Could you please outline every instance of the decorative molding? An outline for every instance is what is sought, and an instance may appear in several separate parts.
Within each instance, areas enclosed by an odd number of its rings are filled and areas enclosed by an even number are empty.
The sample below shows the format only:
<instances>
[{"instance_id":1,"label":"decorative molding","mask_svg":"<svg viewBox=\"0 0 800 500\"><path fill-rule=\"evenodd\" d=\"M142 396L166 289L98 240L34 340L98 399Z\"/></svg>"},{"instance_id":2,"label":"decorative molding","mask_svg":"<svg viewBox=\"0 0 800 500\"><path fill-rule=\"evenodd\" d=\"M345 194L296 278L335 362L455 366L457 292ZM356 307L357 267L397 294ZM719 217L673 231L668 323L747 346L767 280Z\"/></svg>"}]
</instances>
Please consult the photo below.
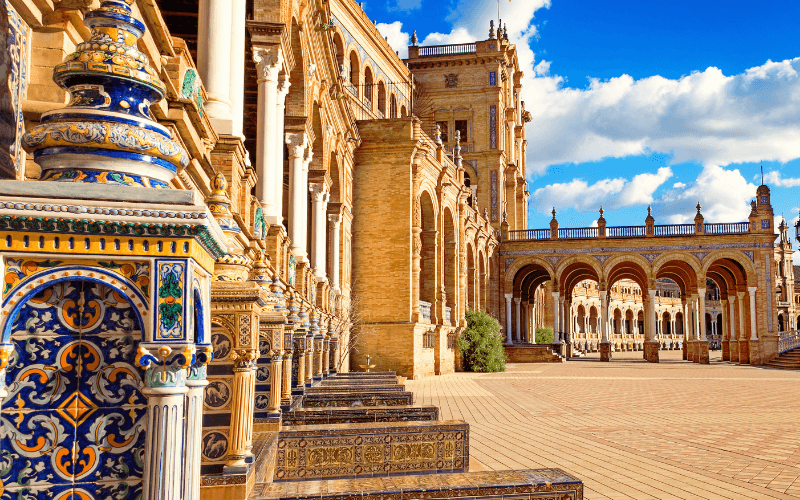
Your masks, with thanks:
<instances>
[{"instance_id":1,"label":"decorative molding","mask_svg":"<svg viewBox=\"0 0 800 500\"><path fill-rule=\"evenodd\" d=\"M277 82L279 73L283 64L283 56L282 49L278 46L254 46L252 49L253 55L253 59L256 65L257 76L257 80L259 84L266 81Z\"/></svg>"}]
</instances>

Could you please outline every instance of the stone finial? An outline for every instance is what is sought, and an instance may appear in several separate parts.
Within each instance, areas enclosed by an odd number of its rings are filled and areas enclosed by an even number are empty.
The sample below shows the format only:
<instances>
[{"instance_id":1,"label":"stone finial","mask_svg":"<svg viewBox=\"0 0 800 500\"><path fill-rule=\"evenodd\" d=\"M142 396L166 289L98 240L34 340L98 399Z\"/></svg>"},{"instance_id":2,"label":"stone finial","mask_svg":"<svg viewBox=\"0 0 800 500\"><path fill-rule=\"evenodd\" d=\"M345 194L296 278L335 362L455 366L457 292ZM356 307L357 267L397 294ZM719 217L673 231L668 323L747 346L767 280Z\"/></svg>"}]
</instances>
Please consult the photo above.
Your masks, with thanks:
<instances>
[{"instance_id":1,"label":"stone finial","mask_svg":"<svg viewBox=\"0 0 800 500\"><path fill-rule=\"evenodd\" d=\"M414 30L410 40L412 45L412 46L416 46L418 42L418 38L415 30Z\"/></svg>"},{"instance_id":2,"label":"stone finial","mask_svg":"<svg viewBox=\"0 0 800 500\"><path fill-rule=\"evenodd\" d=\"M166 188L178 171L189 163L189 156L180 144L172 140L170 130L151 119L149 107L165 96L165 86L151 66L148 57L137 49L137 42L145 32L145 24L133 17L130 5L133 1L103 0L98 8L87 13L83 22L91 32L90 39L77 45L75 51L53 69L53 79L56 84L70 92L71 98L67 107L42 114L40 124L30 129L22 138L23 147L42 168L41 180L107 184L130 186Z\"/></svg>"},{"instance_id":3,"label":"stone finial","mask_svg":"<svg viewBox=\"0 0 800 500\"><path fill-rule=\"evenodd\" d=\"M483 215L484 219L488 221L488 208L486 207L484 207Z\"/></svg>"},{"instance_id":4,"label":"stone finial","mask_svg":"<svg viewBox=\"0 0 800 500\"><path fill-rule=\"evenodd\" d=\"M492 20L490 20L490 24L489 39L493 39L495 38L495 34L494 21Z\"/></svg>"},{"instance_id":5,"label":"stone finial","mask_svg":"<svg viewBox=\"0 0 800 500\"><path fill-rule=\"evenodd\" d=\"M557 210L553 207L551 214L552 214L553 220L556 220Z\"/></svg>"},{"instance_id":6,"label":"stone finial","mask_svg":"<svg viewBox=\"0 0 800 500\"><path fill-rule=\"evenodd\" d=\"M439 124L437 122L434 134L434 142L437 146L441 146L443 144L441 136L441 129Z\"/></svg>"},{"instance_id":7,"label":"stone finial","mask_svg":"<svg viewBox=\"0 0 800 500\"><path fill-rule=\"evenodd\" d=\"M503 29L503 39L506 41L510 40L509 39L508 37L507 26L508 25L504 24Z\"/></svg>"},{"instance_id":8,"label":"stone finial","mask_svg":"<svg viewBox=\"0 0 800 500\"><path fill-rule=\"evenodd\" d=\"M696 206L697 213L699 216L701 212L701 208L702 208L699 202L699 200Z\"/></svg>"},{"instance_id":9,"label":"stone finial","mask_svg":"<svg viewBox=\"0 0 800 500\"><path fill-rule=\"evenodd\" d=\"M455 142L453 153L453 159L454 163L457 167L461 167L462 163L461 149L460 142L461 142L460 131L456 131Z\"/></svg>"},{"instance_id":10,"label":"stone finial","mask_svg":"<svg viewBox=\"0 0 800 500\"><path fill-rule=\"evenodd\" d=\"M604 211L603 207L601 206L599 210L600 218L601 219L603 219Z\"/></svg>"},{"instance_id":11,"label":"stone finial","mask_svg":"<svg viewBox=\"0 0 800 500\"><path fill-rule=\"evenodd\" d=\"M507 217L507 212L504 208L502 215L502 223L508 224Z\"/></svg>"},{"instance_id":12,"label":"stone finial","mask_svg":"<svg viewBox=\"0 0 800 500\"><path fill-rule=\"evenodd\" d=\"M648 204L647 211L648 216L651 216L652 214L651 206L649 205Z\"/></svg>"}]
</instances>

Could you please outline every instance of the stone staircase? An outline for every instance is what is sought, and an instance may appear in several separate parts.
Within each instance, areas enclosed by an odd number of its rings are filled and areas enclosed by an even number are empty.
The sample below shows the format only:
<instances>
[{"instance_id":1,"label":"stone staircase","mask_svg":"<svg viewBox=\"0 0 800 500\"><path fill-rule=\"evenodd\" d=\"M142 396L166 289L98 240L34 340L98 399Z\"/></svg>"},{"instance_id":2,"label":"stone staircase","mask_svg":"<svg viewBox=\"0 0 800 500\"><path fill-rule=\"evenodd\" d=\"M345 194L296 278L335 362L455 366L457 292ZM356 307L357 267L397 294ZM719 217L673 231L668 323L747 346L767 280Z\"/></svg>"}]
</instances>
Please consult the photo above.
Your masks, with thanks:
<instances>
[{"instance_id":1,"label":"stone staircase","mask_svg":"<svg viewBox=\"0 0 800 500\"><path fill-rule=\"evenodd\" d=\"M795 348L781 354L772 360L764 364L764 366L768 366L774 368L800 370L800 348Z\"/></svg>"},{"instance_id":2,"label":"stone staircase","mask_svg":"<svg viewBox=\"0 0 800 500\"><path fill-rule=\"evenodd\" d=\"M504 350L509 363L536 363L559 362L566 362L566 358L559 353L554 351L552 345L546 344L541 345L537 344L530 344L520 343L510 346L506 346Z\"/></svg>"},{"instance_id":3,"label":"stone staircase","mask_svg":"<svg viewBox=\"0 0 800 500\"><path fill-rule=\"evenodd\" d=\"M307 391L298 408L282 413L283 428L274 436L270 436L274 451L267 456L270 462L257 464L259 472L250 491L249 500L308 499L343 500L357 498L361 500L444 499L468 498L472 500L501 499L509 495L516 499L578 500L583 498L583 482L558 469L483 472L469 472L469 425L462 421L440 421L438 408L431 406L414 406L412 393L408 392L393 373L374 373L340 374L326 378Z\"/></svg>"}]
</instances>

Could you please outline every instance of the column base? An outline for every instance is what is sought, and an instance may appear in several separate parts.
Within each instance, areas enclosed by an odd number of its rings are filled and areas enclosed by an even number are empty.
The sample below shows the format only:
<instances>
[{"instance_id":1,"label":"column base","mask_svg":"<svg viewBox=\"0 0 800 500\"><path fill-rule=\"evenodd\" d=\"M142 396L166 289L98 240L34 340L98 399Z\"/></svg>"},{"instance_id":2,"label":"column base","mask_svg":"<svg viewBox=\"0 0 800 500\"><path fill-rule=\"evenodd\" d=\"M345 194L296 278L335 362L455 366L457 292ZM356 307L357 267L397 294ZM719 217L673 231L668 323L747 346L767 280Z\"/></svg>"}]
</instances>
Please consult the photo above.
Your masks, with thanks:
<instances>
[{"instance_id":1,"label":"column base","mask_svg":"<svg viewBox=\"0 0 800 500\"><path fill-rule=\"evenodd\" d=\"M659 363L659 355L660 341L645 341L644 346L644 359L651 363Z\"/></svg>"},{"instance_id":2,"label":"column base","mask_svg":"<svg viewBox=\"0 0 800 500\"><path fill-rule=\"evenodd\" d=\"M697 342L696 351L696 362L703 364L709 364L709 345L707 341L701 340Z\"/></svg>"},{"instance_id":3,"label":"column base","mask_svg":"<svg viewBox=\"0 0 800 500\"><path fill-rule=\"evenodd\" d=\"M739 354L739 364L750 364L750 355L749 340L738 340Z\"/></svg>"},{"instance_id":4,"label":"column base","mask_svg":"<svg viewBox=\"0 0 800 500\"><path fill-rule=\"evenodd\" d=\"M758 341L752 341L752 339L749 343L749 361L751 365L761 365L761 355Z\"/></svg>"},{"instance_id":5,"label":"column base","mask_svg":"<svg viewBox=\"0 0 800 500\"><path fill-rule=\"evenodd\" d=\"M684 341L682 344L682 358L683 360L687 360L688 358L688 341Z\"/></svg>"},{"instance_id":6,"label":"column base","mask_svg":"<svg viewBox=\"0 0 800 500\"><path fill-rule=\"evenodd\" d=\"M315 374L313 377L313 382L315 385L322 381L325 378L323 374Z\"/></svg>"},{"instance_id":7,"label":"column base","mask_svg":"<svg viewBox=\"0 0 800 500\"><path fill-rule=\"evenodd\" d=\"M562 343L558 342L553 344L552 345L553 352L561 356L565 356L565 345Z\"/></svg>"},{"instance_id":8,"label":"column base","mask_svg":"<svg viewBox=\"0 0 800 500\"><path fill-rule=\"evenodd\" d=\"M728 340L724 340L721 342L722 360L725 361L729 361L730 359L730 344Z\"/></svg>"},{"instance_id":9,"label":"column base","mask_svg":"<svg viewBox=\"0 0 800 500\"><path fill-rule=\"evenodd\" d=\"M729 343L729 354L730 356L729 361L734 362L739 362L739 348L737 340L731 340Z\"/></svg>"},{"instance_id":10,"label":"column base","mask_svg":"<svg viewBox=\"0 0 800 500\"><path fill-rule=\"evenodd\" d=\"M599 345L600 357L600 361L605 362L610 362L612 357L611 342L600 342Z\"/></svg>"},{"instance_id":11,"label":"column base","mask_svg":"<svg viewBox=\"0 0 800 500\"><path fill-rule=\"evenodd\" d=\"M232 475L245 474L248 472L250 465L243 459L239 459L241 460L237 460L233 463L223 466L223 473L227 475Z\"/></svg>"},{"instance_id":12,"label":"column base","mask_svg":"<svg viewBox=\"0 0 800 500\"><path fill-rule=\"evenodd\" d=\"M571 343L567 343L565 346L566 357L570 359L573 355L573 346Z\"/></svg>"},{"instance_id":13,"label":"column base","mask_svg":"<svg viewBox=\"0 0 800 500\"><path fill-rule=\"evenodd\" d=\"M695 355L696 351L697 341L695 340L689 340L688 343L687 360L692 362L696 362Z\"/></svg>"}]
</instances>

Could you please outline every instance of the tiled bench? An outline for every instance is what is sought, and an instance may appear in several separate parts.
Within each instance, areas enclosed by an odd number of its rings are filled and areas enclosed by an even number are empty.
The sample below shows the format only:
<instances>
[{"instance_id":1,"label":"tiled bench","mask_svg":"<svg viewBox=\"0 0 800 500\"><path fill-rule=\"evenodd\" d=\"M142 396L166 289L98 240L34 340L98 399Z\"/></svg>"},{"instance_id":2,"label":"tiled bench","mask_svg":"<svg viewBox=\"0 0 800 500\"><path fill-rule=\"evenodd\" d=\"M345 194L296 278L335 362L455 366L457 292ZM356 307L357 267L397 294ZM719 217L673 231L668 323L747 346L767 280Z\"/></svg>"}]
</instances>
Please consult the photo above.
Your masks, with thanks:
<instances>
[{"instance_id":1,"label":"tiled bench","mask_svg":"<svg viewBox=\"0 0 800 500\"><path fill-rule=\"evenodd\" d=\"M420 421L436 421L439 417L439 409L434 406L397 406L393 407L351 407L345 408L299 409L283 413L282 418L283 426L340 424L347 423L385 422Z\"/></svg>"},{"instance_id":2,"label":"tiled bench","mask_svg":"<svg viewBox=\"0 0 800 500\"><path fill-rule=\"evenodd\" d=\"M324 386L307 387L304 393L308 394L347 393L354 392L368 393L373 392L385 393L386 392L404 392L404 386L400 385L387 385L383 386L379 385L370 385L358 386L348 385Z\"/></svg>"},{"instance_id":3,"label":"tiled bench","mask_svg":"<svg viewBox=\"0 0 800 500\"><path fill-rule=\"evenodd\" d=\"M329 480L321 480L298 482L256 483L250 500L288 500L292 499L345 500L356 498L360 500L409 500L423 498L430 500L439 500L465 498L472 500L497 500L504 499L525 500L583 500L583 482L559 469L536 469L508 471L455 473Z\"/></svg>"},{"instance_id":4,"label":"tiled bench","mask_svg":"<svg viewBox=\"0 0 800 500\"><path fill-rule=\"evenodd\" d=\"M462 472L467 471L469 466L469 425L462 421L446 421L442 422L411 422L311 425L285 428L279 432L275 468L274 481L292 481L313 479L384 476L408 474Z\"/></svg>"},{"instance_id":5,"label":"tiled bench","mask_svg":"<svg viewBox=\"0 0 800 500\"><path fill-rule=\"evenodd\" d=\"M371 393L364 391L359 391L361 392L309 394L304 396L302 406L308 408L346 407L361 406L407 406L413 404L413 394L409 392Z\"/></svg>"}]
</instances>

